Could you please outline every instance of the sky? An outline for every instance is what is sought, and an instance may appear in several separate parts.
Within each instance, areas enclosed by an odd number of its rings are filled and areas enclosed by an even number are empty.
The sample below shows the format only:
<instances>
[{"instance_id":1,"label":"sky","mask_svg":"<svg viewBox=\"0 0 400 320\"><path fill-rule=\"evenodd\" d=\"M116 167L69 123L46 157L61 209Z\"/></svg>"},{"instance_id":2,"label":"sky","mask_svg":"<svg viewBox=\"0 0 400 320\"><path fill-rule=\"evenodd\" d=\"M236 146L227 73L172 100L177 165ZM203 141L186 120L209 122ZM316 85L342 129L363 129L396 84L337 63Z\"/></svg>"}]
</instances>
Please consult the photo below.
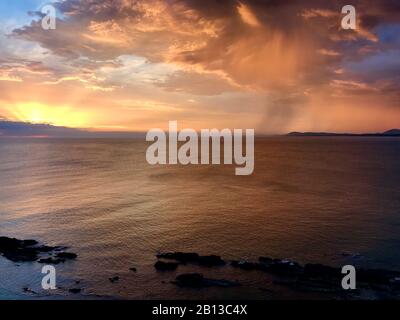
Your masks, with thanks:
<instances>
[{"instance_id":1,"label":"sky","mask_svg":"<svg viewBox=\"0 0 400 320\"><path fill-rule=\"evenodd\" d=\"M168 128L168 121L177 120L180 128L255 128L257 133L284 133L292 131L375 132L400 127L400 0L365 1L267 0L71 0L58 1L16 0L0 2L0 120L20 121L101 131L146 131L153 128ZM40 9L50 2L57 10L56 30L42 29ZM356 9L357 24L355 31L341 28L342 6L352 4Z\"/></svg>"}]
</instances>

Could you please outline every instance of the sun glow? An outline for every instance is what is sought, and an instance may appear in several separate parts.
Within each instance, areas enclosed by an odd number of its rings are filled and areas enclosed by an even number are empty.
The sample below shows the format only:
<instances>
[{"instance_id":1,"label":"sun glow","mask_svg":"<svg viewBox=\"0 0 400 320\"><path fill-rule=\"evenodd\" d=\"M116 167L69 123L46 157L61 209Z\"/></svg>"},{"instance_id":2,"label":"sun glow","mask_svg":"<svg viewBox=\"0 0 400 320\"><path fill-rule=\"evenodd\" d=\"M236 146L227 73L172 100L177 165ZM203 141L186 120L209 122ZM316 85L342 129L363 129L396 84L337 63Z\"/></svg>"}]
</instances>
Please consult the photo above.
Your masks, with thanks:
<instances>
[{"instance_id":1,"label":"sun glow","mask_svg":"<svg viewBox=\"0 0 400 320\"><path fill-rule=\"evenodd\" d=\"M33 123L43 123L50 124L58 126L77 127L86 127L88 118L83 112L78 112L74 110L67 106L59 106L55 107L46 105L40 103L32 102L27 103L19 103L8 108L10 113L15 120Z\"/></svg>"}]
</instances>

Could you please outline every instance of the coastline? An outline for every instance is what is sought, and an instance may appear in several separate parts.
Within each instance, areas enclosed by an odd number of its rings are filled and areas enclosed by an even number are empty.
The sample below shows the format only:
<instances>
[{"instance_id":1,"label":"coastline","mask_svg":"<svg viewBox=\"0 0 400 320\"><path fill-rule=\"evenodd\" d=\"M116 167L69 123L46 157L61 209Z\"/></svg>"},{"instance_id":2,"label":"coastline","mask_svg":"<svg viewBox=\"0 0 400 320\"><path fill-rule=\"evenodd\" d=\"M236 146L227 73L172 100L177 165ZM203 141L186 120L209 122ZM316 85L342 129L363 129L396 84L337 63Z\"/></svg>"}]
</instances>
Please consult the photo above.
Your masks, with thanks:
<instances>
[{"instance_id":1,"label":"coastline","mask_svg":"<svg viewBox=\"0 0 400 320\"><path fill-rule=\"evenodd\" d=\"M229 298L236 288L246 289L247 275L261 279L265 277L270 279L268 286L260 286L259 290L272 293L278 287L282 290L294 291L294 299L302 299L312 297L318 300L332 299L347 300L358 300L371 299L375 300L400 299L400 271L373 269L357 268L357 287L352 290L342 290L343 269L326 265L309 263L302 265L290 259L281 259L266 257L259 257L258 261L238 260L226 260L216 255L200 255L194 252L164 252L155 255L153 272L168 280L161 280L160 286L175 286L177 290L187 290L187 300L191 300L190 290L208 290L212 288L220 288ZM58 285L55 290L44 291L40 292L28 287L23 287L21 293L12 292L0 286L0 300L124 300L130 297L113 297L87 292L83 283L84 279L78 280L68 279L66 284ZM35 257L25 256L31 248L52 248L46 250L46 254L55 249L33 240L20 240L12 238L1 237L0 252L2 259L8 259L11 263L10 268L17 268L27 263L31 265L43 264L42 252ZM115 275L107 279L111 283L125 283L125 277L121 275ZM241 280L233 279L229 276L233 270L242 276ZM47 259L47 263L51 262L62 265L68 262L54 260L54 256ZM286 296L277 294L271 296L271 300L280 300ZM130 267L130 271L135 274L139 271L134 267ZM216 269L219 276L208 276ZM352 255L353 259L358 259L360 255ZM342 253L343 256L350 256L350 253ZM239 295L240 300L247 297ZM17 248L12 246L18 244ZM168 300L168 297L162 298Z\"/></svg>"}]
</instances>

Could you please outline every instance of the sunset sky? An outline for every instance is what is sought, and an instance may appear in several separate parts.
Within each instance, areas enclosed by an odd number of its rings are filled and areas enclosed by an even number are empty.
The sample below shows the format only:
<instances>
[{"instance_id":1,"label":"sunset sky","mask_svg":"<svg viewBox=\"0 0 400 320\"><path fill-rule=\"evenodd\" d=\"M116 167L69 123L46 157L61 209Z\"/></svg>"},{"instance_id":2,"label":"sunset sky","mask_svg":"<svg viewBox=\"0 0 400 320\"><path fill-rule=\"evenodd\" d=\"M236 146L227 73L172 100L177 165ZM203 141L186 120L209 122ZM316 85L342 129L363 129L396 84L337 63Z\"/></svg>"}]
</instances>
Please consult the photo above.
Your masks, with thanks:
<instances>
[{"instance_id":1,"label":"sunset sky","mask_svg":"<svg viewBox=\"0 0 400 320\"><path fill-rule=\"evenodd\" d=\"M255 128L257 133L282 133L293 131L375 132L400 127L400 0L367 1L363 0L340 1L228 0L67 0L54 2L57 12L57 30L44 30L41 26L40 8L51 1L30 0L0 1L0 119L14 120L107 131L143 131L156 127L167 128L169 120L177 120L181 128ZM355 31L341 29L341 7L350 3L357 9L357 27Z\"/></svg>"}]
</instances>

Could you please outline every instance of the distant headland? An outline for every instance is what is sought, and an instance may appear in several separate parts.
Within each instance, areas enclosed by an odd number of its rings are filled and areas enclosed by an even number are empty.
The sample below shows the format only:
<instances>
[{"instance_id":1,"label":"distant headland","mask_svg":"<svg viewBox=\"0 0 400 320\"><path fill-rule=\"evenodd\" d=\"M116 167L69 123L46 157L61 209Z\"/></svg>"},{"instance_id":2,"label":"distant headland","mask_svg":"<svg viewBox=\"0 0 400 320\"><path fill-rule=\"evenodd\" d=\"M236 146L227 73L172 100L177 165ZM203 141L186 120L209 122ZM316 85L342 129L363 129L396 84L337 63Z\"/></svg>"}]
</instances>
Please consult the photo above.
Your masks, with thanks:
<instances>
[{"instance_id":1,"label":"distant headland","mask_svg":"<svg viewBox=\"0 0 400 320\"><path fill-rule=\"evenodd\" d=\"M400 137L400 129L393 129L380 133L363 133L359 134L351 133L339 133L319 132L291 132L286 135L291 136L366 136L387 137Z\"/></svg>"}]
</instances>

